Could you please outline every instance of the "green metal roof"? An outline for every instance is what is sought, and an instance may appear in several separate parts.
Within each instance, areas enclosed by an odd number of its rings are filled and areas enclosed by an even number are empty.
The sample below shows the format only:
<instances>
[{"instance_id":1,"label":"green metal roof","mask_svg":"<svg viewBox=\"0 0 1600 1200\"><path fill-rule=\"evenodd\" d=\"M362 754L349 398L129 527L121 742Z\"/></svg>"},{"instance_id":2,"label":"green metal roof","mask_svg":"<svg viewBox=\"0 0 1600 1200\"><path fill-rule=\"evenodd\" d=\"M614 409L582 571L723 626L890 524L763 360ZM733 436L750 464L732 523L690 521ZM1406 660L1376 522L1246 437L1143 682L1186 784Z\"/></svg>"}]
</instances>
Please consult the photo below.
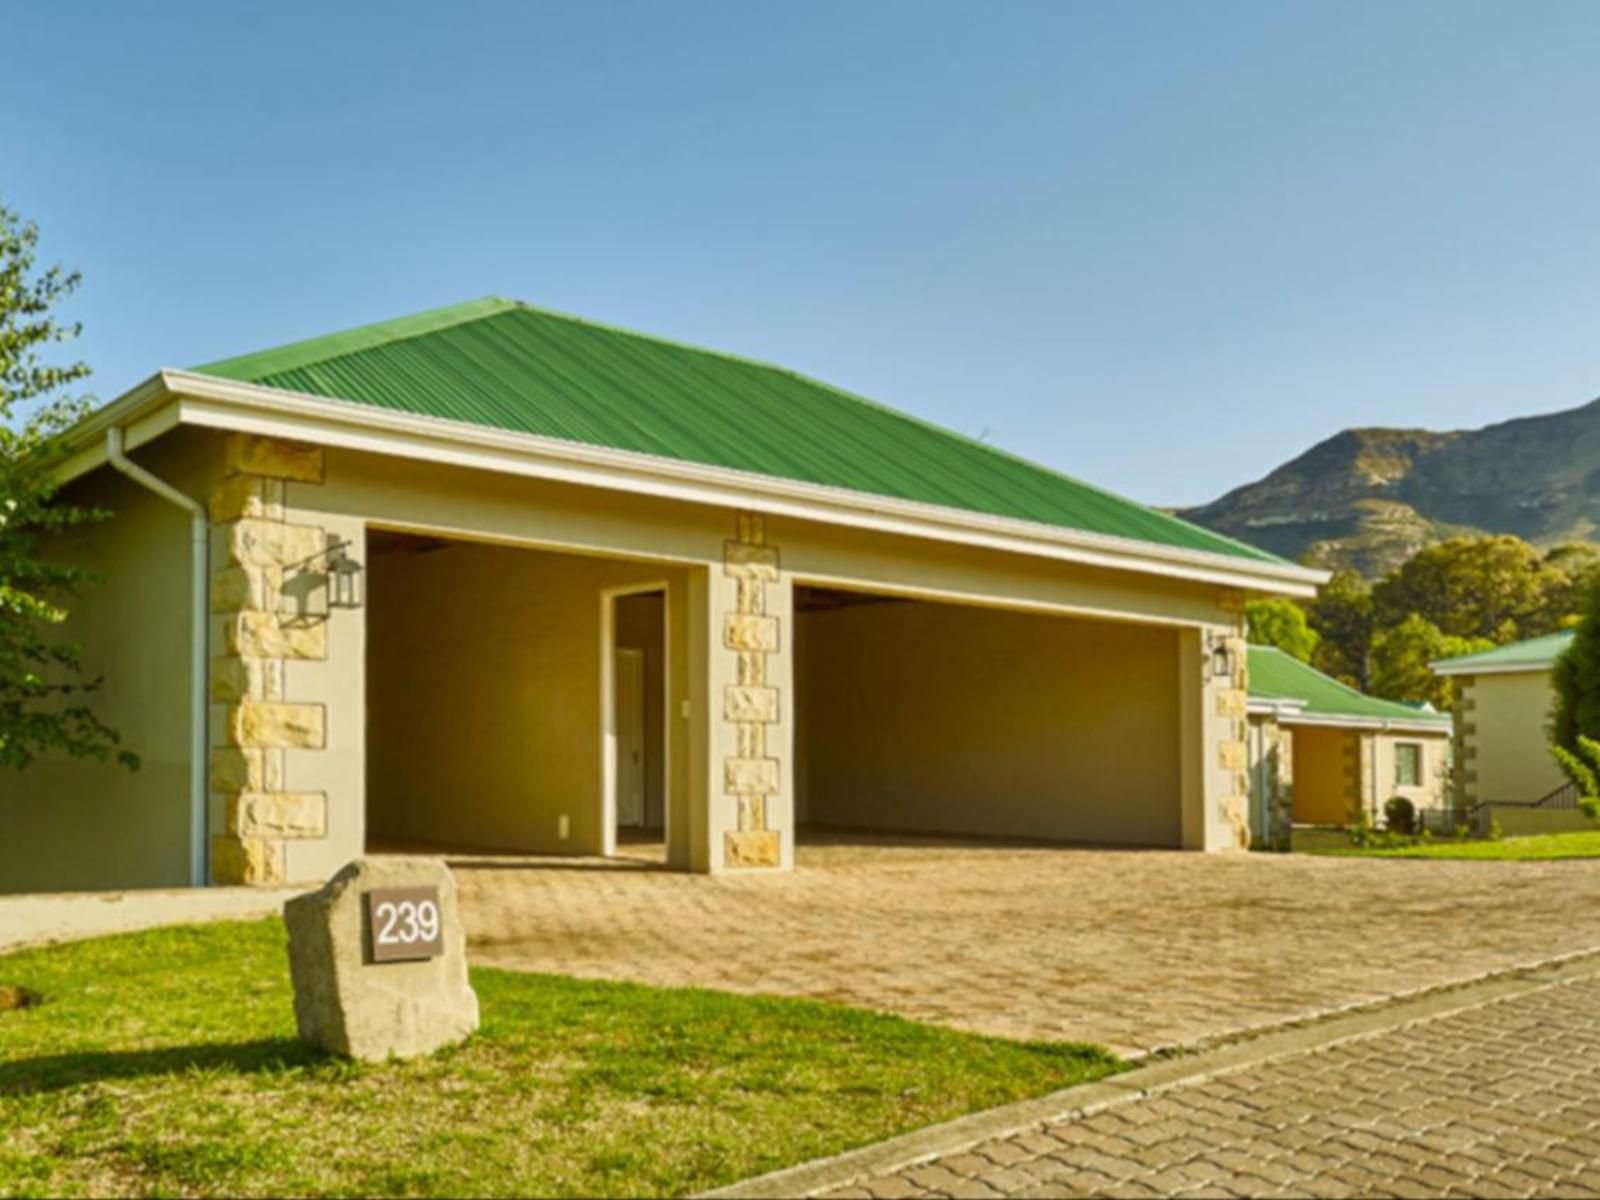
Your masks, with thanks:
<instances>
[{"instance_id":1,"label":"green metal roof","mask_svg":"<svg viewBox=\"0 0 1600 1200\"><path fill-rule=\"evenodd\" d=\"M1330 677L1274 647L1250 646L1248 652L1249 691L1251 699L1266 701L1296 701L1304 705L1305 716L1366 720L1374 722L1393 721L1435 725L1446 731L1452 724L1450 716L1401 703L1369 696Z\"/></svg>"},{"instance_id":2,"label":"green metal roof","mask_svg":"<svg viewBox=\"0 0 1600 1200\"><path fill-rule=\"evenodd\" d=\"M643 335L492 297L197 367L199 373L388 409L1028 521L1264 563L1282 564L1276 556L1098 489L971 439L779 367Z\"/></svg>"},{"instance_id":3,"label":"green metal roof","mask_svg":"<svg viewBox=\"0 0 1600 1200\"><path fill-rule=\"evenodd\" d=\"M1551 668L1556 660L1570 645L1574 635L1572 630L1560 632L1501 646L1485 651L1444 660L1431 664L1436 671L1446 674L1469 674L1477 671L1506 672L1524 669L1531 671Z\"/></svg>"}]
</instances>

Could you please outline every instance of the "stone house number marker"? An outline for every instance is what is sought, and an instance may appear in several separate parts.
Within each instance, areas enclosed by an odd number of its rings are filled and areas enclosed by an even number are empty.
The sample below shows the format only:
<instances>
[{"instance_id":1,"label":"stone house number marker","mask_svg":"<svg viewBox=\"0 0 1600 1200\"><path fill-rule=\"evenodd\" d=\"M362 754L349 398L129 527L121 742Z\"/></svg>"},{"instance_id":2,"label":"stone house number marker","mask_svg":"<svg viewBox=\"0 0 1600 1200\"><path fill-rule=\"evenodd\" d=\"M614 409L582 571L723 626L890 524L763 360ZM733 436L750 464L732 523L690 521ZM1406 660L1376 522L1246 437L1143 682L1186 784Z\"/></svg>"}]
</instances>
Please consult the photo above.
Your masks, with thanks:
<instances>
[{"instance_id":1,"label":"stone house number marker","mask_svg":"<svg viewBox=\"0 0 1600 1200\"><path fill-rule=\"evenodd\" d=\"M443 933L438 887L373 888L366 893L371 963L435 959L443 953Z\"/></svg>"},{"instance_id":2,"label":"stone house number marker","mask_svg":"<svg viewBox=\"0 0 1600 1200\"><path fill-rule=\"evenodd\" d=\"M296 1016L301 1039L326 1051L368 1061L425 1054L467 1037L479 1027L479 1005L468 978L465 941L454 879L442 860L420 857L382 856L357 859L338 872L324 887L287 901L284 911Z\"/></svg>"}]
</instances>

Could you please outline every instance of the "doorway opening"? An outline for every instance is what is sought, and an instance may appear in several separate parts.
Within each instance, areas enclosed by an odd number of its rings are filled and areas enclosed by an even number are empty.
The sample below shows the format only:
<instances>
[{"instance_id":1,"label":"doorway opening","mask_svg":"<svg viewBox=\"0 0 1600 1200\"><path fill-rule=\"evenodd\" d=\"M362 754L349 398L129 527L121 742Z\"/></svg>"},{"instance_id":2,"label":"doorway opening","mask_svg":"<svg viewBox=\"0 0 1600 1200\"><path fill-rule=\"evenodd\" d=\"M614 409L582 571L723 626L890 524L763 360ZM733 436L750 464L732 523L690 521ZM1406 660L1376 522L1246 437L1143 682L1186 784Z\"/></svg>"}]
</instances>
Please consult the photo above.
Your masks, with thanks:
<instances>
[{"instance_id":1,"label":"doorway opening","mask_svg":"<svg viewBox=\"0 0 1600 1200\"><path fill-rule=\"evenodd\" d=\"M664 584L609 589L604 593L602 707L608 853L658 858L664 855L668 820L667 801L670 770L667 728L669 686L667 646L668 629L667 592Z\"/></svg>"}]
</instances>

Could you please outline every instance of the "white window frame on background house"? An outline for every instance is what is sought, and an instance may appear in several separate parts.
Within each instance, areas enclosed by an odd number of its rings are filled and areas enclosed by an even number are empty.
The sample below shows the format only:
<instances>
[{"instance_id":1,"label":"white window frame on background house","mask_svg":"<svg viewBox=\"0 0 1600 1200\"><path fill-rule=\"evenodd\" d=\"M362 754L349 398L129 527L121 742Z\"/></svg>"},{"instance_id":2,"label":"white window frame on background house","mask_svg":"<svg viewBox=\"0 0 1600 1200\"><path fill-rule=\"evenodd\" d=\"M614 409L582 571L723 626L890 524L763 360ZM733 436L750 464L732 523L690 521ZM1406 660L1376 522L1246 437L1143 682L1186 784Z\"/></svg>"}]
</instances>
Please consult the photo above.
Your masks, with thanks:
<instances>
[{"instance_id":1,"label":"white window frame on background house","mask_svg":"<svg viewBox=\"0 0 1600 1200\"><path fill-rule=\"evenodd\" d=\"M1394 786L1416 788L1423 786L1423 747L1421 742L1395 742L1394 749ZM1413 767L1412 778L1408 780L1403 777L1402 764L1409 757Z\"/></svg>"}]
</instances>

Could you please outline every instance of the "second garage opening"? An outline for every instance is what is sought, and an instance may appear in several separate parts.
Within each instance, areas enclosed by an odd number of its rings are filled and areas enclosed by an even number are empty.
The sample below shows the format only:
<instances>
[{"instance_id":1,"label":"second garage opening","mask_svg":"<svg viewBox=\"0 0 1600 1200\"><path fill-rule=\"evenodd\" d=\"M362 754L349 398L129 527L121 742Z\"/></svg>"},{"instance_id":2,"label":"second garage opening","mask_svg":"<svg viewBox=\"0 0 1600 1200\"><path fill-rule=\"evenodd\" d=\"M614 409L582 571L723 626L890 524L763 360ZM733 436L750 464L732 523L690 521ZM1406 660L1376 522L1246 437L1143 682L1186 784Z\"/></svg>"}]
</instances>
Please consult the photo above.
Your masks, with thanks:
<instances>
[{"instance_id":1,"label":"second garage opening","mask_svg":"<svg viewBox=\"0 0 1600 1200\"><path fill-rule=\"evenodd\" d=\"M818 587L795 588L796 769L798 821L820 829L990 836L1085 843L1173 847L1181 844L1180 657L1178 632L1170 627L1030 613Z\"/></svg>"}]
</instances>

